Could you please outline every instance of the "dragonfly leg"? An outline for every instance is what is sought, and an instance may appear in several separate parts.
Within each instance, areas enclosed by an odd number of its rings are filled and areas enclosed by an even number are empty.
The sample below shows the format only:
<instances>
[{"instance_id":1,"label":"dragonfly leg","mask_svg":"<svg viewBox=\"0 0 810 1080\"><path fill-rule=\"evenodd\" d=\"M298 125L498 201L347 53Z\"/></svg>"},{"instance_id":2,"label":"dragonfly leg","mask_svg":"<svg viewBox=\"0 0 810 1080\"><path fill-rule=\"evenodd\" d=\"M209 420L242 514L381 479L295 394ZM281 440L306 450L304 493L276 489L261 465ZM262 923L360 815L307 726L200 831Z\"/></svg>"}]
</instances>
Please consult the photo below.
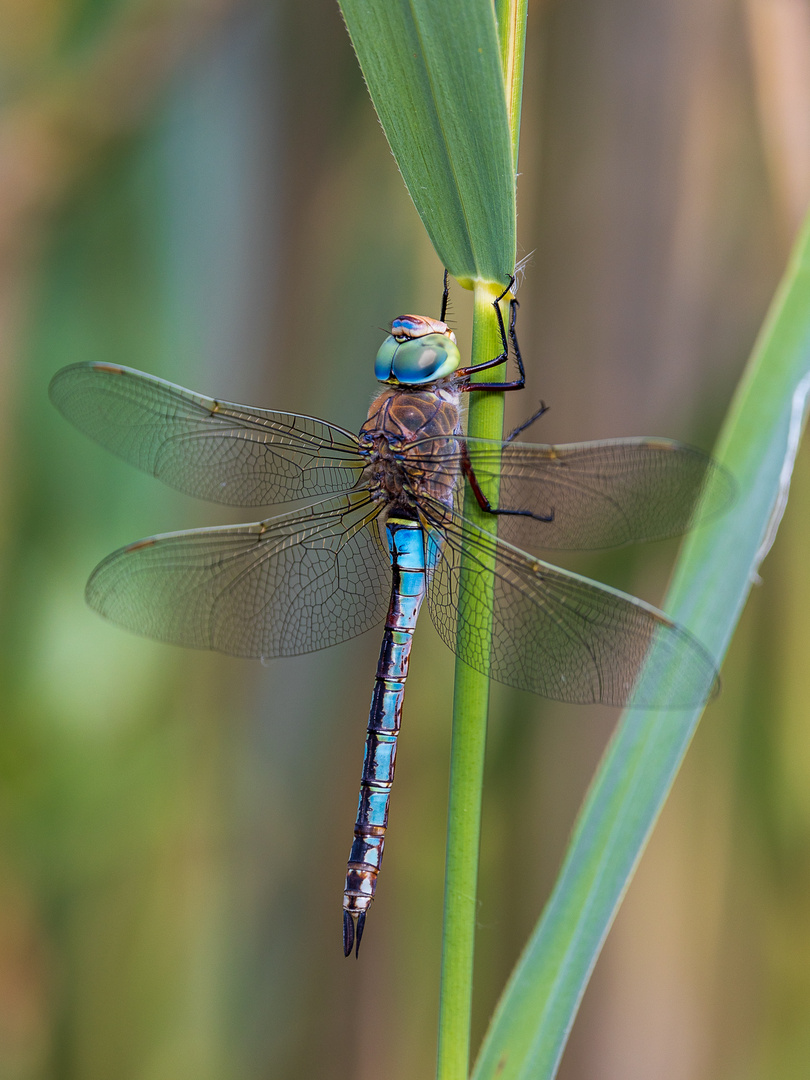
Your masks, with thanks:
<instances>
[{"instance_id":1,"label":"dragonfly leg","mask_svg":"<svg viewBox=\"0 0 810 1080\"><path fill-rule=\"evenodd\" d=\"M554 519L554 511L547 515L540 515L527 510L522 510L494 508L481 488L473 468L468 449L465 444L462 444L462 471L469 483L480 509L486 513L494 515L517 516L525 516L544 523L551 523Z\"/></svg>"},{"instance_id":2,"label":"dragonfly leg","mask_svg":"<svg viewBox=\"0 0 810 1080\"><path fill-rule=\"evenodd\" d=\"M502 342L502 352L491 360L459 370L458 375L465 378L472 374L507 362L509 353L509 341L511 341L519 375L518 379L500 383L473 383L467 380L459 387L464 391L502 391L523 389L525 385L525 372L516 333L516 322L519 303L514 297L510 301L510 316L508 337L499 303L512 288L515 279L513 275L506 289L493 303L495 310Z\"/></svg>"},{"instance_id":3,"label":"dragonfly leg","mask_svg":"<svg viewBox=\"0 0 810 1080\"><path fill-rule=\"evenodd\" d=\"M516 427L507 437L503 442L510 443L515 440L518 435L528 428L548 411L548 407L541 400L539 409L530 417L525 421Z\"/></svg>"},{"instance_id":4,"label":"dragonfly leg","mask_svg":"<svg viewBox=\"0 0 810 1080\"><path fill-rule=\"evenodd\" d=\"M449 297L449 293L448 272L446 268L444 271L443 286L443 293L440 316L439 318L441 322L445 322L447 312Z\"/></svg>"}]
</instances>

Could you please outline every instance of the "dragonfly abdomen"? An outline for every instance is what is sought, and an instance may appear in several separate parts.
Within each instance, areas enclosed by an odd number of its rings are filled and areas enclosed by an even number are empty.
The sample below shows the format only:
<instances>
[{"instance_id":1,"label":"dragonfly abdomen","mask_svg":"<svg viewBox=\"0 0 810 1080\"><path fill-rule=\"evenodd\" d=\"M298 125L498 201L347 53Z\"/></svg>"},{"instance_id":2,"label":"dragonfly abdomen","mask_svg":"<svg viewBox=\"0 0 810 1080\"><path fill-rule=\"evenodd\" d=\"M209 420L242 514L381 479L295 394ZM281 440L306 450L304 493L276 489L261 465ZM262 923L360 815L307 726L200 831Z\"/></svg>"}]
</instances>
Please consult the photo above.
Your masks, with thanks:
<instances>
[{"instance_id":1,"label":"dragonfly abdomen","mask_svg":"<svg viewBox=\"0 0 810 1080\"><path fill-rule=\"evenodd\" d=\"M392 593L377 669L369 717L354 839L349 859L344 894L344 952L348 957L354 945L359 951L366 913L373 899L382 858L396 758L396 742L400 727L405 684L414 629L426 588L424 533L416 521L389 517L386 525L392 569Z\"/></svg>"}]
</instances>

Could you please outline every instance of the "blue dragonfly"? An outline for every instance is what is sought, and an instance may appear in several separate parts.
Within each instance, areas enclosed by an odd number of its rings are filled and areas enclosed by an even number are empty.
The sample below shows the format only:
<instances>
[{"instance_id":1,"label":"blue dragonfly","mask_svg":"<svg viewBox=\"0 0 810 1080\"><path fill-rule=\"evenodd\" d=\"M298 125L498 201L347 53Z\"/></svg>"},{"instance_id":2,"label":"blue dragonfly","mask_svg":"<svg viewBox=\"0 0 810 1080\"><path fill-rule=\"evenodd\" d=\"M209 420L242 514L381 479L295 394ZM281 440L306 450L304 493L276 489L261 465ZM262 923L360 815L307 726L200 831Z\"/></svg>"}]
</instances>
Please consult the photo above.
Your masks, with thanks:
<instances>
[{"instance_id":1,"label":"blue dragonfly","mask_svg":"<svg viewBox=\"0 0 810 1080\"><path fill-rule=\"evenodd\" d=\"M118 456L182 492L232 506L258 507L309 500L305 506L250 524L183 531L142 539L111 554L95 568L85 589L88 605L121 627L159 640L244 657L297 656L342 642L385 622L370 708L356 822L344 889L344 953L357 952L381 867L411 642L424 597L439 634L466 664L508 685L567 702L683 708L699 704L717 690L716 665L698 641L654 606L548 563L536 556L537 550L598 548L677 535L729 502L732 481L701 451L666 439L633 438L555 446L524 444L517 439L544 408L501 443L462 435L462 395L522 389L526 380L516 333L517 300L510 298L508 336L500 305L513 283L494 304L503 350L488 362L465 367L446 317L447 274L440 319L410 315L396 318L375 359L375 374L382 386L358 435L321 419L217 401L132 369L105 363L77 363L58 372L49 386L52 402L71 423ZM473 382L473 373L508 363L510 342L518 377L504 382ZM494 602L492 621L476 618L484 594ZM466 493L482 511L474 522L463 512ZM459 606L470 614L459 627Z\"/></svg>"}]
</instances>

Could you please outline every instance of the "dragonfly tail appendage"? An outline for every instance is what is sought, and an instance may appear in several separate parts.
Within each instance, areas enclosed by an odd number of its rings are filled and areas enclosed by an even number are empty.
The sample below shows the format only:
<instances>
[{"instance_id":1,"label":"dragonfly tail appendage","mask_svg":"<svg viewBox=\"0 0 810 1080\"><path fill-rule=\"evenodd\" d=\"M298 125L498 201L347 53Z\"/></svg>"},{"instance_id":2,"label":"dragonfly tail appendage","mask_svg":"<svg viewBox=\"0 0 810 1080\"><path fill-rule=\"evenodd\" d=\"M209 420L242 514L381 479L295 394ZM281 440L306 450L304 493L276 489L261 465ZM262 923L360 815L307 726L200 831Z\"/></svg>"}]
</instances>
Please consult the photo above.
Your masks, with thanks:
<instances>
[{"instance_id":1,"label":"dragonfly tail appendage","mask_svg":"<svg viewBox=\"0 0 810 1080\"><path fill-rule=\"evenodd\" d=\"M358 953L367 911L373 899L383 854L391 789L394 775L397 739L400 728L404 690L414 629L426 588L425 573L424 535L418 522L391 518L386 524L393 576L391 600L382 643L369 716L357 817L345 884L343 932L344 954Z\"/></svg>"}]
</instances>

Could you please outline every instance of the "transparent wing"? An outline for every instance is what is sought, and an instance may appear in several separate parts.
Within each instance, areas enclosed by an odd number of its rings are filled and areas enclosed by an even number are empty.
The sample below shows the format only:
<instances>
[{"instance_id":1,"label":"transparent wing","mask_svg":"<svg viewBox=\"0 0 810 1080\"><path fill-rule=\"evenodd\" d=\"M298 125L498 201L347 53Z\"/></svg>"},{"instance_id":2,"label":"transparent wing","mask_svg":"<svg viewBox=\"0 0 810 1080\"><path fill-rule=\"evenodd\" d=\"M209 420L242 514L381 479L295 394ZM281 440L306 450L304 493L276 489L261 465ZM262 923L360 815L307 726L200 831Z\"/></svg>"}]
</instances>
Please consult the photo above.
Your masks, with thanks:
<instances>
[{"instance_id":1,"label":"transparent wing","mask_svg":"<svg viewBox=\"0 0 810 1080\"><path fill-rule=\"evenodd\" d=\"M78 429L120 457L178 490L211 501L240 506L258 506L349 490L356 484L363 467L355 435L318 419L220 402L126 367L85 362L62 369L52 380L49 391L54 405Z\"/></svg>"},{"instance_id":2,"label":"transparent wing","mask_svg":"<svg viewBox=\"0 0 810 1080\"><path fill-rule=\"evenodd\" d=\"M505 443L465 438L476 479L495 508L528 511L545 521L526 516L498 515L498 536L524 550L575 549L579 550L619 546L631 542L654 540L679 534L727 508L733 500L734 482L730 475L703 452L680 443L662 439L638 438L555 446ZM423 468L442 466L449 477L461 472L461 450L431 452L431 440L423 440L408 452L418 458Z\"/></svg>"},{"instance_id":3,"label":"transparent wing","mask_svg":"<svg viewBox=\"0 0 810 1080\"><path fill-rule=\"evenodd\" d=\"M375 519L380 507L361 491L253 524L173 533L142 540L116 551L100 563L87 582L86 597L90 606L123 628L163 641L245 657L273 657L303 654L352 638L384 619L390 590L390 567Z\"/></svg>"},{"instance_id":4,"label":"transparent wing","mask_svg":"<svg viewBox=\"0 0 810 1080\"><path fill-rule=\"evenodd\" d=\"M633 597L528 556L434 505L429 512L434 524L427 526L436 545L435 567L428 588L428 604L434 624L445 643L470 667L490 674L495 680L557 700L575 703L633 704L647 707L684 708L700 704L716 690L717 674L713 661L697 640L658 610ZM494 618L491 641L486 626L488 568L493 572ZM673 658L677 659L676 672L663 682L663 672ZM469 613L461 629L458 625L458 609L461 602ZM464 572L461 551L463 533L466 547ZM650 663L640 684L638 678L648 658Z\"/></svg>"}]
</instances>

